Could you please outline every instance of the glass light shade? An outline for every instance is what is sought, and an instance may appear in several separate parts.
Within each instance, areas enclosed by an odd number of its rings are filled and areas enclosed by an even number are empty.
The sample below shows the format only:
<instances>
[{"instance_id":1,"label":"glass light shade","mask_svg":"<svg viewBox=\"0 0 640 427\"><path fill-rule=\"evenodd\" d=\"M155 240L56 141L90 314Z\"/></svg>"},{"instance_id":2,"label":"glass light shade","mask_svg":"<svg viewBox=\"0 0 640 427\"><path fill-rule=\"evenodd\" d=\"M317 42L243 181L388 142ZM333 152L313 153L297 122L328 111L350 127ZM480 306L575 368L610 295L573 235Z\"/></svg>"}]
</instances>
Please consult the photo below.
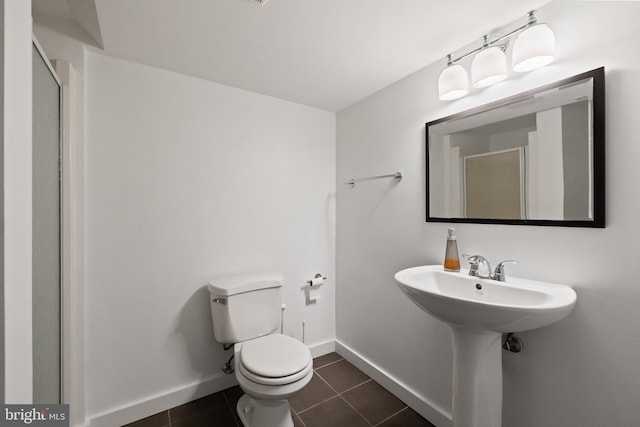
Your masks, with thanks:
<instances>
[{"instance_id":1,"label":"glass light shade","mask_svg":"<svg viewBox=\"0 0 640 427\"><path fill-rule=\"evenodd\" d=\"M481 50L474 58L471 65L472 83L474 87L479 88L490 86L503 80L507 77L507 63L505 53L498 47L491 47Z\"/></svg>"},{"instance_id":2,"label":"glass light shade","mask_svg":"<svg viewBox=\"0 0 640 427\"><path fill-rule=\"evenodd\" d=\"M514 44L512 56L512 62L513 70L517 72L527 72L547 65L553 61L555 52L555 38L552 30L545 24L537 24L531 26L520 33L517 38Z\"/></svg>"},{"instance_id":3,"label":"glass light shade","mask_svg":"<svg viewBox=\"0 0 640 427\"><path fill-rule=\"evenodd\" d=\"M439 100L454 100L465 96L468 92L468 77L467 72L463 66L455 64L457 65L449 65L442 71L438 80Z\"/></svg>"}]
</instances>

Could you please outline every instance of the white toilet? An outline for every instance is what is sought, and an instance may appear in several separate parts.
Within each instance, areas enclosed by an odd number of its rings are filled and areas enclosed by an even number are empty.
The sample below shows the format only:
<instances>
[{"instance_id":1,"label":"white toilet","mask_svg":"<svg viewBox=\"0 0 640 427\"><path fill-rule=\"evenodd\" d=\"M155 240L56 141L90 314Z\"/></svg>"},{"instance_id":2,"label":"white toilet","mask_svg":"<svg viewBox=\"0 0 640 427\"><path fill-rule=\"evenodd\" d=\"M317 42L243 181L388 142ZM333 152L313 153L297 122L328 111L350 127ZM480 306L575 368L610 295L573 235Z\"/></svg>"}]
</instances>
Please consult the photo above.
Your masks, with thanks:
<instances>
[{"instance_id":1,"label":"white toilet","mask_svg":"<svg viewBox=\"0 0 640 427\"><path fill-rule=\"evenodd\" d=\"M211 296L211 309L215 339L222 344L234 344L234 356L235 375L240 386L245 393L240 399L237 406L238 414L245 427L294 427L289 404L287 399L299 391L311 380L313 373L312 357L308 348L298 340L276 332L280 324L282 275L277 273L261 273L249 275L230 277L214 280L208 286Z\"/></svg>"}]
</instances>

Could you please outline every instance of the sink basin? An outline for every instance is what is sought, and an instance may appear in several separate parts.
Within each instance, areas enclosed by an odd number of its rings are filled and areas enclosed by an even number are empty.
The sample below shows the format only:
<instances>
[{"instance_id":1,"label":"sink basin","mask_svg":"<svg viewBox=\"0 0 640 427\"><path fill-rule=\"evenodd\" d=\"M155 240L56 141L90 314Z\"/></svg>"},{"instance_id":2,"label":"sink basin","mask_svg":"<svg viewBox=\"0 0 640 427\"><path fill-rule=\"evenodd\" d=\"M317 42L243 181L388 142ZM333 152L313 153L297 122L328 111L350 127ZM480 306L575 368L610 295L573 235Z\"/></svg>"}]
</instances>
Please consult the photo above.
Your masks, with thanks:
<instances>
[{"instance_id":1,"label":"sink basin","mask_svg":"<svg viewBox=\"0 0 640 427\"><path fill-rule=\"evenodd\" d=\"M416 304L430 315L448 324L451 330L453 353L453 380L452 423L454 427L500 427L502 410L502 356L501 337L502 333L525 331L549 325L560 320L569 314L576 302L576 293L569 286L510 277L503 282L469 276L467 272L446 272L441 265L410 267L395 274L395 278L403 292Z\"/></svg>"},{"instance_id":2,"label":"sink basin","mask_svg":"<svg viewBox=\"0 0 640 427\"><path fill-rule=\"evenodd\" d=\"M480 328L502 333L525 331L549 325L567 316L576 302L576 294L574 290L564 285L507 277L507 282L502 282L469 276L466 272L445 272L442 266L432 265L409 268L396 273L395 278L403 292L417 305L432 316L457 327Z\"/></svg>"}]
</instances>

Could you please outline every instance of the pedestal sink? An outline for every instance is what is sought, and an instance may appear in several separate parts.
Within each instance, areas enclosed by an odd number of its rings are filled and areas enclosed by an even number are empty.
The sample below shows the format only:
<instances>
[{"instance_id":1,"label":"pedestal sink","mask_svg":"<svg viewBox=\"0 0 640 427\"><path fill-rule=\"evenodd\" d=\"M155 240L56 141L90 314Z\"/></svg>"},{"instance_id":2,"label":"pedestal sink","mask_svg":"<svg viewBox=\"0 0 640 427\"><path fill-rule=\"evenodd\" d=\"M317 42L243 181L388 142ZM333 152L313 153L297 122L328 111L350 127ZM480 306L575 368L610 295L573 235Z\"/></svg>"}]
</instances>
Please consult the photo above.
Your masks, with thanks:
<instances>
[{"instance_id":1,"label":"pedestal sink","mask_svg":"<svg viewBox=\"0 0 640 427\"><path fill-rule=\"evenodd\" d=\"M525 331L547 326L564 318L569 314L576 302L576 292L566 285L508 277L505 282L469 276L466 272L446 272L441 265L433 265L409 268L396 273L395 278L403 292L417 305L432 316L451 326L454 361L453 366L453 391L452 414L454 427L500 427L502 407L502 368L501 337L502 333Z\"/></svg>"}]
</instances>

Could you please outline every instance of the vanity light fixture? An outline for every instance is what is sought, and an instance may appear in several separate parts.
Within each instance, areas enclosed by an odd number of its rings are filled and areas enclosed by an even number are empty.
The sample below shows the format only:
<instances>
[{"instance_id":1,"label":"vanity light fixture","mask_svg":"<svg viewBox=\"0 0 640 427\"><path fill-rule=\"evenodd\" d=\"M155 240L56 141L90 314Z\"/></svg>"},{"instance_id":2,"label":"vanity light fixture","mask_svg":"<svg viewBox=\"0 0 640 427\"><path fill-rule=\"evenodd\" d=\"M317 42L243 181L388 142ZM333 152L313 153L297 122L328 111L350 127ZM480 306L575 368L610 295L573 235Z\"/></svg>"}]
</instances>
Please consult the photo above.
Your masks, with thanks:
<instances>
[{"instance_id":1,"label":"vanity light fixture","mask_svg":"<svg viewBox=\"0 0 640 427\"><path fill-rule=\"evenodd\" d=\"M527 23L503 35L490 40L488 35L483 36L482 46L452 60L452 54L447 55L447 67L442 71L438 80L438 90L440 100L453 100L465 96L468 92L468 79L466 69L461 65L457 63L463 59L475 54L471 66L471 81L474 88L480 88L487 87L506 79L508 72L506 53L509 43L509 37L518 34L512 49L512 67L514 72L527 72L547 65L553 61L555 49L555 38L551 29L545 24L536 22L535 11L530 11L527 16Z\"/></svg>"},{"instance_id":2,"label":"vanity light fixture","mask_svg":"<svg viewBox=\"0 0 640 427\"><path fill-rule=\"evenodd\" d=\"M547 25L542 23L538 24L533 11L529 13L529 21L526 27L518 36L515 41L512 53L512 66L514 71L519 72L526 72L546 66L553 61L555 52L555 37L553 32Z\"/></svg>"},{"instance_id":3,"label":"vanity light fixture","mask_svg":"<svg viewBox=\"0 0 640 427\"><path fill-rule=\"evenodd\" d=\"M507 59L502 47L494 46L489 46L488 41L488 36L485 35L483 39L483 47L474 58L471 65L472 84L476 88L486 87L495 84L507 78Z\"/></svg>"},{"instance_id":4,"label":"vanity light fixture","mask_svg":"<svg viewBox=\"0 0 640 427\"><path fill-rule=\"evenodd\" d=\"M440 100L454 100L465 96L468 92L468 77L466 69L462 66L458 64L452 64L451 59L451 55L447 56L448 63L447 67L441 73L438 82L439 94Z\"/></svg>"}]
</instances>

